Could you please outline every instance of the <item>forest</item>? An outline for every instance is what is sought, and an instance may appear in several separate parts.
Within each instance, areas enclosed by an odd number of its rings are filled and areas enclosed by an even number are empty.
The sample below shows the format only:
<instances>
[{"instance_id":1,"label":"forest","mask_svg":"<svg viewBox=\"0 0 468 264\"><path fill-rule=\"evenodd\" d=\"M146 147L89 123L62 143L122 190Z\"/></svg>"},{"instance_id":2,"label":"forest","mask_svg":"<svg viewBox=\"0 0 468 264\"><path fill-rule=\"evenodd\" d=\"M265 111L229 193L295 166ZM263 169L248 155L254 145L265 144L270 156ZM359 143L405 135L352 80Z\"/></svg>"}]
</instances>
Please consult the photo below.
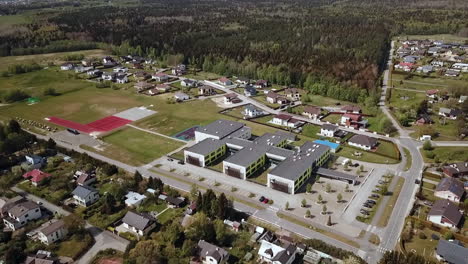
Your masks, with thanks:
<instances>
[{"instance_id":1,"label":"forest","mask_svg":"<svg viewBox=\"0 0 468 264\"><path fill-rule=\"evenodd\" d=\"M156 57L171 54L183 54L186 63L190 59L201 69L207 56L216 60L229 60L239 64L248 60L260 67L267 68L271 65L280 69L285 75L280 83L303 84L309 74L332 79L348 87L358 87L373 91L378 85L379 77L386 59L391 37L398 34L436 34L441 33L468 34L468 20L467 3L458 0L446 1L421 0L413 1L380 1L360 0L342 1L304 0L286 1L274 0L266 1L236 0L227 2L207 0L198 1L190 0L143 0L139 1L118 1L113 4L106 4L101 1L82 1L78 3L71 1L37 3L36 16L30 23L16 25L12 28L0 29L0 56L15 55L82 49L95 47L102 43L118 46L125 42L144 51L154 49ZM12 7L2 6L0 12L6 14L19 14L30 11L31 7L17 5Z\"/></svg>"}]
</instances>

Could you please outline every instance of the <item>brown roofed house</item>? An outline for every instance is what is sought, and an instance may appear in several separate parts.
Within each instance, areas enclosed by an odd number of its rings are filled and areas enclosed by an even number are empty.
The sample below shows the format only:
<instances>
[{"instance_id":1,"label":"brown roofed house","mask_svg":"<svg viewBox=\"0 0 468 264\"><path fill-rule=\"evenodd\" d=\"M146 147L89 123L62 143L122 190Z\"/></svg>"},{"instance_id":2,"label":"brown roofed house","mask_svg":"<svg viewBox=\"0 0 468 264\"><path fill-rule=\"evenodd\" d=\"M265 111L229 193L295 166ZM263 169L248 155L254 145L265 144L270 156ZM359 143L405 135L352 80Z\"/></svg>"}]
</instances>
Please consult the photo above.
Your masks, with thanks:
<instances>
[{"instance_id":1,"label":"brown roofed house","mask_svg":"<svg viewBox=\"0 0 468 264\"><path fill-rule=\"evenodd\" d=\"M437 200L432 207L427 216L427 220L432 222L436 224L452 228L457 228L462 218L463 217L458 208L458 206L448 200Z\"/></svg>"},{"instance_id":2,"label":"brown roofed house","mask_svg":"<svg viewBox=\"0 0 468 264\"><path fill-rule=\"evenodd\" d=\"M454 178L443 178L437 186L434 193L435 196L440 198L447 199L453 202L459 203L461 199L464 194L464 184L460 181Z\"/></svg>"},{"instance_id":3,"label":"brown roofed house","mask_svg":"<svg viewBox=\"0 0 468 264\"><path fill-rule=\"evenodd\" d=\"M314 120L318 119L321 113L322 109L320 107L314 106L305 106L303 111L302 115L308 116L310 119L314 119Z\"/></svg>"},{"instance_id":4,"label":"brown roofed house","mask_svg":"<svg viewBox=\"0 0 468 264\"><path fill-rule=\"evenodd\" d=\"M456 163L450 164L448 166L444 166L443 169L443 173L448 176L451 177L459 178L460 177L468 176L468 162L460 162Z\"/></svg>"},{"instance_id":5,"label":"brown roofed house","mask_svg":"<svg viewBox=\"0 0 468 264\"><path fill-rule=\"evenodd\" d=\"M348 143L351 147L352 146L366 150L370 150L376 147L378 143L377 139L375 138L363 135L358 134L356 135L355 135L348 140Z\"/></svg>"}]
</instances>

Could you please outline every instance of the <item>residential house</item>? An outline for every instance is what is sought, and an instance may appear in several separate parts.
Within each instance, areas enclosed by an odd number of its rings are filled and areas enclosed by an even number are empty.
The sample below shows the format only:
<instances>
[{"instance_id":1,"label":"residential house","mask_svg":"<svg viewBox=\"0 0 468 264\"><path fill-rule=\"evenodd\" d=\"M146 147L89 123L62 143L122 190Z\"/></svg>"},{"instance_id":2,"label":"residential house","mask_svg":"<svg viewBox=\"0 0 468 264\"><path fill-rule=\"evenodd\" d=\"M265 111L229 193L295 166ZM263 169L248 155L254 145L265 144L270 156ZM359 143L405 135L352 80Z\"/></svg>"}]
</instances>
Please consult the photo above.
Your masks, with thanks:
<instances>
[{"instance_id":1,"label":"residential house","mask_svg":"<svg viewBox=\"0 0 468 264\"><path fill-rule=\"evenodd\" d=\"M219 81L219 83L225 86L228 86L233 84L233 82L229 79L225 77L221 77L218 81Z\"/></svg>"},{"instance_id":2,"label":"residential house","mask_svg":"<svg viewBox=\"0 0 468 264\"><path fill-rule=\"evenodd\" d=\"M14 206L20 203L25 201L25 198L21 196L16 196L12 198L0 197L0 217L4 217L8 215L8 210L12 208Z\"/></svg>"},{"instance_id":3,"label":"residential house","mask_svg":"<svg viewBox=\"0 0 468 264\"><path fill-rule=\"evenodd\" d=\"M94 69L94 67L86 67L79 65L81 66L78 66L74 68L76 74L77 73L83 73Z\"/></svg>"},{"instance_id":4,"label":"residential house","mask_svg":"<svg viewBox=\"0 0 468 264\"><path fill-rule=\"evenodd\" d=\"M69 62L65 63L60 66L61 70L72 70L74 68L74 64Z\"/></svg>"},{"instance_id":5,"label":"residential house","mask_svg":"<svg viewBox=\"0 0 468 264\"><path fill-rule=\"evenodd\" d=\"M144 71L139 71L134 74L134 78L138 81L144 81L152 77L151 76L151 75Z\"/></svg>"},{"instance_id":6,"label":"residential house","mask_svg":"<svg viewBox=\"0 0 468 264\"><path fill-rule=\"evenodd\" d=\"M91 77L97 77L102 76L103 72L97 69L93 69L95 70L90 70L86 72L87 75Z\"/></svg>"},{"instance_id":7,"label":"residential house","mask_svg":"<svg viewBox=\"0 0 468 264\"><path fill-rule=\"evenodd\" d=\"M459 162L457 163L453 163L443 167L443 169L442 169L444 174L450 177L460 178L463 177L468 176L468 162Z\"/></svg>"},{"instance_id":8,"label":"residential house","mask_svg":"<svg viewBox=\"0 0 468 264\"><path fill-rule=\"evenodd\" d=\"M322 109L320 107L312 106L305 106L303 111L302 114L303 115L307 116L309 118L314 120L318 120L320 118Z\"/></svg>"},{"instance_id":9,"label":"residential house","mask_svg":"<svg viewBox=\"0 0 468 264\"><path fill-rule=\"evenodd\" d=\"M359 106L351 105L346 105L340 108L340 112L345 113L357 114L361 114L362 112L361 108Z\"/></svg>"},{"instance_id":10,"label":"residential house","mask_svg":"<svg viewBox=\"0 0 468 264\"><path fill-rule=\"evenodd\" d=\"M117 75L116 73L110 72L103 72L102 75L102 79L106 81L114 81Z\"/></svg>"},{"instance_id":11,"label":"residential house","mask_svg":"<svg viewBox=\"0 0 468 264\"><path fill-rule=\"evenodd\" d=\"M433 122L433 121L429 115L427 114L423 114L419 115L419 116L415 122L416 125L423 125L432 124Z\"/></svg>"},{"instance_id":12,"label":"residential house","mask_svg":"<svg viewBox=\"0 0 468 264\"><path fill-rule=\"evenodd\" d=\"M267 102L273 104L277 103L275 104L285 105L290 103L290 102L287 98L283 97L272 91L269 91L267 94L266 98Z\"/></svg>"},{"instance_id":13,"label":"residential house","mask_svg":"<svg viewBox=\"0 0 468 264\"><path fill-rule=\"evenodd\" d=\"M244 115L245 116L251 118L252 118L263 115L263 111L259 109L253 105L250 104L246 106L245 105L243 113Z\"/></svg>"},{"instance_id":14,"label":"residential house","mask_svg":"<svg viewBox=\"0 0 468 264\"><path fill-rule=\"evenodd\" d=\"M99 200L99 195L98 191L91 187L87 186L80 186L80 185L75 188L73 192L72 191L73 198L77 204L85 207L89 206L93 204Z\"/></svg>"},{"instance_id":15,"label":"residential house","mask_svg":"<svg viewBox=\"0 0 468 264\"><path fill-rule=\"evenodd\" d=\"M227 263L227 261L229 257L229 253L225 250L222 248L215 245L209 243L201 239L198 243L198 255L200 258L203 264L222 264Z\"/></svg>"},{"instance_id":16,"label":"residential house","mask_svg":"<svg viewBox=\"0 0 468 264\"><path fill-rule=\"evenodd\" d=\"M34 169L34 170L28 172L24 174L23 173L23 178L28 179L31 183L32 185L37 186L45 179L51 176L51 174L45 173L38 169Z\"/></svg>"},{"instance_id":17,"label":"residential house","mask_svg":"<svg viewBox=\"0 0 468 264\"><path fill-rule=\"evenodd\" d=\"M284 247L280 246L268 241L262 240L260 246L258 253L260 263L277 264L290 264L294 262L296 255L296 248L293 244L289 244Z\"/></svg>"},{"instance_id":18,"label":"residential house","mask_svg":"<svg viewBox=\"0 0 468 264\"><path fill-rule=\"evenodd\" d=\"M138 91L136 92L141 92L154 88L154 85L150 83L143 81L139 81L141 82L137 82L134 86L134 88Z\"/></svg>"},{"instance_id":19,"label":"residential house","mask_svg":"<svg viewBox=\"0 0 468 264\"><path fill-rule=\"evenodd\" d=\"M95 173L88 173L81 171L76 171L75 173L76 183L81 186L88 186L96 181L97 178Z\"/></svg>"},{"instance_id":20,"label":"residential house","mask_svg":"<svg viewBox=\"0 0 468 264\"><path fill-rule=\"evenodd\" d=\"M181 81L181 85L184 87L195 87L197 86L197 82L194 80L188 79L184 79Z\"/></svg>"},{"instance_id":21,"label":"residential house","mask_svg":"<svg viewBox=\"0 0 468 264\"><path fill-rule=\"evenodd\" d=\"M376 147L378 143L377 139L375 138L363 135L358 134L356 135L355 135L348 140L348 144L351 146L366 150L368 150L368 151Z\"/></svg>"},{"instance_id":22,"label":"residential house","mask_svg":"<svg viewBox=\"0 0 468 264\"><path fill-rule=\"evenodd\" d=\"M46 226L40 229L37 234L38 234L38 239L43 243L47 245L49 245L59 240L62 240L68 233L68 231L63 220L53 220L55 221L50 221Z\"/></svg>"},{"instance_id":23,"label":"residential house","mask_svg":"<svg viewBox=\"0 0 468 264\"><path fill-rule=\"evenodd\" d=\"M240 223L236 221L233 221L226 219L223 221L225 225L229 226L233 231L238 232L240 229L241 225Z\"/></svg>"},{"instance_id":24,"label":"residential house","mask_svg":"<svg viewBox=\"0 0 468 264\"><path fill-rule=\"evenodd\" d=\"M233 93L229 93L229 94L224 95L224 104L234 104L242 102L241 99L239 99L237 94Z\"/></svg>"},{"instance_id":25,"label":"residential house","mask_svg":"<svg viewBox=\"0 0 468 264\"><path fill-rule=\"evenodd\" d=\"M427 216L427 220L436 224L452 228L457 228L463 216L460 212L457 205L453 203L448 200L437 200L432 207Z\"/></svg>"},{"instance_id":26,"label":"residential house","mask_svg":"<svg viewBox=\"0 0 468 264\"><path fill-rule=\"evenodd\" d=\"M423 65L425 66L421 66L417 68L417 71L420 72L427 74L433 72L434 70L433 66L431 65Z\"/></svg>"},{"instance_id":27,"label":"residential house","mask_svg":"<svg viewBox=\"0 0 468 264\"><path fill-rule=\"evenodd\" d=\"M294 118L292 116L284 114L277 114L279 115L275 115L273 119L269 122L276 125L294 128L296 128L304 124L304 122Z\"/></svg>"},{"instance_id":28,"label":"residential house","mask_svg":"<svg viewBox=\"0 0 468 264\"><path fill-rule=\"evenodd\" d=\"M126 206L136 206L140 205L143 201L143 200L147 198L146 196L138 193L137 192L129 191L125 196L126 200L125 201Z\"/></svg>"},{"instance_id":29,"label":"residential house","mask_svg":"<svg viewBox=\"0 0 468 264\"><path fill-rule=\"evenodd\" d=\"M199 88L199 95L207 96L216 94L214 87L208 85L204 85L200 87Z\"/></svg>"},{"instance_id":30,"label":"residential house","mask_svg":"<svg viewBox=\"0 0 468 264\"><path fill-rule=\"evenodd\" d=\"M257 80L254 86L254 87L258 89L261 88L265 88L270 86L270 83L266 80Z\"/></svg>"},{"instance_id":31,"label":"residential house","mask_svg":"<svg viewBox=\"0 0 468 264\"><path fill-rule=\"evenodd\" d=\"M104 58L103 56L103 64L106 64L115 62L113 58L109 56L105 56Z\"/></svg>"},{"instance_id":32,"label":"residential house","mask_svg":"<svg viewBox=\"0 0 468 264\"><path fill-rule=\"evenodd\" d=\"M341 116L341 124L347 126L347 127L351 127L355 129L359 129L363 127L365 127L364 128L368 126L368 121L363 119L362 120L362 115L358 114L351 114L347 113Z\"/></svg>"},{"instance_id":33,"label":"residential house","mask_svg":"<svg viewBox=\"0 0 468 264\"><path fill-rule=\"evenodd\" d=\"M412 70L414 66L414 64L413 63L401 62L393 67L396 69L402 69L403 71L408 72Z\"/></svg>"},{"instance_id":34,"label":"residential house","mask_svg":"<svg viewBox=\"0 0 468 264\"><path fill-rule=\"evenodd\" d=\"M166 196L165 200L171 207L176 208L180 208L184 206L185 206L186 202L184 197L178 197Z\"/></svg>"},{"instance_id":35,"label":"residential house","mask_svg":"<svg viewBox=\"0 0 468 264\"><path fill-rule=\"evenodd\" d=\"M175 93L174 97L176 100L177 101L184 101L190 99L189 95L186 94L181 92L176 92L178 93Z\"/></svg>"},{"instance_id":36,"label":"residential house","mask_svg":"<svg viewBox=\"0 0 468 264\"><path fill-rule=\"evenodd\" d=\"M289 98L293 101L299 101L301 99L301 95L299 89L295 88L286 88L284 92L287 98Z\"/></svg>"},{"instance_id":37,"label":"residential house","mask_svg":"<svg viewBox=\"0 0 468 264\"><path fill-rule=\"evenodd\" d=\"M166 84L157 84L156 86L156 90L160 91L161 92L166 92L170 91L171 87L170 85Z\"/></svg>"},{"instance_id":38,"label":"residential house","mask_svg":"<svg viewBox=\"0 0 468 264\"><path fill-rule=\"evenodd\" d=\"M92 66L96 66L96 63L91 59L83 59L81 62L82 65L86 67Z\"/></svg>"},{"instance_id":39,"label":"residential house","mask_svg":"<svg viewBox=\"0 0 468 264\"><path fill-rule=\"evenodd\" d=\"M47 158L36 155L32 154L34 155L27 155L25 156L26 162L30 167L32 169L39 169L43 167L47 162Z\"/></svg>"},{"instance_id":40,"label":"residential house","mask_svg":"<svg viewBox=\"0 0 468 264\"><path fill-rule=\"evenodd\" d=\"M432 61L431 64L432 66L437 67L442 67L446 64L442 61Z\"/></svg>"},{"instance_id":41,"label":"residential house","mask_svg":"<svg viewBox=\"0 0 468 264\"><path fill-rule=\"evenodd\" d=\"M25 261L22 263L27 264L57 264L61 263L55 258L51 257L52 253L47 251L42 250L38 250L35 256L27 256Z\"/></svg>"},{"instance_id":42,"label":"residential house","mask_svg":"<svg viewBox=\"0 0 468 264\"><path fill-rule=\"evenodd\" d=\"M456 63L452 65L452 69L459 70L463 72L468 72L468 63Z\"/></svg>"},{"instance_id":43,"label":"residential house","mask_svg":"<svg viewBox=\"0 0 468 264\"><path fill-rule=\"evenodd\" d=\"M241 85L246 85L250 84L250 79L245 77L240 77L236 80L236 84L237 83Z\"/></svg>"},{"instance_id":44,"label":"residential house","mask_svg":"<svg viewBox=\"0 0 468 264\"><path fill-rule=\"evenodd\" d=\"M434 192L434 196L444 199L447 199L453 202L459 203L462 198L464 194L464 183L454 178L443 178L439 183L436 188Z\"/></svg>"},{"instance_id":45,"label":"residential house","mask_svg":"<svg viewBox=\"0 0 468 264\"><path fill-rule=\"evenodd\" d=\"M185 212L185 214L190 215L192 215L196 213L197 209L197 203L194 201L193 200L187 208Z\"/></svg>"},{"instance_id":46,"label":"residential house","mask_svg":"<svg viewBox=\"0 0 468 264\"><path fill-rule=\"evenodd\" d=\"M42 217L42 213L39 205L38 204L28 200L28 201L21 202L17 204L10 208L7 212L7 216L3 218L4 224L6 227L14 231L22 227L28 223L28 222L33 221Z\"/></svg>"},{"instance_id":47,"label":"residential house","mask_svg":"<svg viewBox=\"0 0 468 264\"><path fill-rule=\"evenodd\" d=\"M456 120L458 116L460 116L462 113L462 111L458 109L456 109L450 108L452 109L441 107L439 110L439 115L442 116L446 117L453 120Z\"/></svg>"},{"instance_id":48,"label":"residential house","mask_svg":"<svg viewBox=\"0 0 468 264\"><path fill-rule=\"evenodd\" d=\"M249 97L254 96L257 94L257 91L255 87L251 85L246 85L244 89L244 95Z\"/></svg>"},{"instance_id":49,"label":"residential house","mask_svg":"<svg viewBox=\"0 0 468 264\"><path fill-rule=\"evenodd\" d=\"M468 248L464 247L460 241L456 240L450 240L440 239L436 247L435 251L436 259L442 263L455 264L464 264L468 263Z\"/></svg>"},{"instance_id":50,"label":"residential house","mask_svg":"<svg viewBox=\"0 0 468 264\"><path fill-rule=\"evenodd\" d=\"M167 74L163 73L156 73L152 74L152 79L158 82L164 82L168 80L169 78L169 76Z\"/></svg>"},{"instance_id":51,"label":"residential house","mask_svg":"<svg viewBox=\"0 0 468 264\"><path fill-rule=\"evenodd\" d=\"M458 70L448 69L450 70L446 70L445 75L445 76L450 77L458 77L460 73L460 71Z\"/></svg>"},{"instance_id":52,"label":"residential house","mask_svg":"<svg viewBox=\"0 0 468 264\"><path fill-rule=\"evenodd\" d=\"M124 67L117 67L113 69L113 72L116 73L126 73L128 72L128 68Z\"/></svg>"},{"instance_id":53,"label":"residential house","mask_svg":"<svg viewBox=\"0 0 468 264\"><path fill-rule=\"evenodd\" d=\"M464 95L463 95L461 96L460 97L458 101L458 103L461 103L459 104L466 102L464 101L468 99L468 96Z\"/></svg>"},{"instance_id":54,"label":"residential house","mask_svg":"<svg viewBox=\"0 0 468 264\"><path fill-rule=\"evenodd\" d=\"M407 56L403 57L403 62L405 63L409 63L413 64L417 62L416 61L420 58L417 56Z\"/></svg>"},{"instance_id":55,"label":"residential house","mask_svg":"<svg viewBox=\"0 0 468 264\"><path fill-rule=\"evenodd\" d=\"M117 83L122 84L126 83L128 82L128 78L126 74L117 74L115 80Z\"/></svg>"},{"instance_id":56,"label":"residential house","mask_svg":"<svg viewBox=\"0 0 468 264\"><path fill-rule=\"evenodd\" d=\"M180 64L176 66L172 69L172 74L178 76L182 75L186 73L186 65L182 64Z\"/></svg>"},{"instance_id":57,"label":"residential house","mask_svg":"<svg viewBox=\"0 0 468 264\"><path fill-rule=\"evenodd\" d=\"M147 234L156 227L156 223L157 223L155 218L148 214L140 213L142 214L131 211L128 211L124 217L122 219L123 226L128 230L141 236L143 236Z\"/></svg>"},{"instance_id":58,"label":"residential house","mask_svg":"<svg viewBox=\"0 0 468 264\"><path fill-rule=\"evenodd\" d=\"M335 125L329 124L323 124L321 127L320 135L327 137L334 137L337 132L339 131L339 127Z\"/></svg>"}]
</instances>

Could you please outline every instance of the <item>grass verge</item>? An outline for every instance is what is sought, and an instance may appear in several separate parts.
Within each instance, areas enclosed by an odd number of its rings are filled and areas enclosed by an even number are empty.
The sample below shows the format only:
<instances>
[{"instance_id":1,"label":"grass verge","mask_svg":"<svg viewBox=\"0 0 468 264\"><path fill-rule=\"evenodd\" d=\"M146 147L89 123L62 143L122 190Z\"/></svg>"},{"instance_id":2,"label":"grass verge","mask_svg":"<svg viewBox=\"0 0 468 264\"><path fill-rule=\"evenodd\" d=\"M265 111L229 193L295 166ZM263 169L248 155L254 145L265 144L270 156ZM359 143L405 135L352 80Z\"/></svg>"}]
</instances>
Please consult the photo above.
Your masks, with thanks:
<instances>
[{"instance_id":1,"label":"grass verge","mask_svg":"<svg viewBox=\"0 0 468 264\"><path fill-rule=\"evenodd\" d=\"M377 226L382 227L388 226L387 225L389 220L400 193L405 181L405 179L401 177L398 177L397 183L393 191L391 196L386 205L384 212L381 216L377 223Z\"/></svg>"},{"instance_id":2,"label":"grass verge","mask_svg":"<svg viewBox=\"0 0 468 264\"><path fill-rule=\"evenodd\" d=\"M411 154L407 148L403 148L406 159L406 163L405 166L404 171L408 171L411 168L412 164L412 158Z\"/></svg>"}]
</instances>

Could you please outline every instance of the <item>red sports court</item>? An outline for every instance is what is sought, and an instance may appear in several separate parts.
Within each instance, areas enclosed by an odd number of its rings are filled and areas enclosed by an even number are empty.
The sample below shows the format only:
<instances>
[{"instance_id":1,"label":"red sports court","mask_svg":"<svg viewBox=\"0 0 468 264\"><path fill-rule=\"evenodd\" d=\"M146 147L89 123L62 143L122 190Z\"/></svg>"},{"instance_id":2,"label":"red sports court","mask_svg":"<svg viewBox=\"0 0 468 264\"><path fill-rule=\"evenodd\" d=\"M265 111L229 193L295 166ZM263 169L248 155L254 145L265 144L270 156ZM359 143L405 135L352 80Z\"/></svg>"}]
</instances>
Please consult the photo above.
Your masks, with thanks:
<instances>
[{"instance_id":1,"label":"red sports court","mask_svg":"<svg viewBox=\"0 0 468 264\"><path fill-rule=\"evenodd\" d=\"M101 132L107 132L115 129L125 125L133 121L115 116L109 116L104 118L94 121L88 124L81 124L76 122L63 119L56 117L49 117L49 121L55 124L68 128L75 129L79 131L84 133Z\"/></svg>"}]
</instances>

